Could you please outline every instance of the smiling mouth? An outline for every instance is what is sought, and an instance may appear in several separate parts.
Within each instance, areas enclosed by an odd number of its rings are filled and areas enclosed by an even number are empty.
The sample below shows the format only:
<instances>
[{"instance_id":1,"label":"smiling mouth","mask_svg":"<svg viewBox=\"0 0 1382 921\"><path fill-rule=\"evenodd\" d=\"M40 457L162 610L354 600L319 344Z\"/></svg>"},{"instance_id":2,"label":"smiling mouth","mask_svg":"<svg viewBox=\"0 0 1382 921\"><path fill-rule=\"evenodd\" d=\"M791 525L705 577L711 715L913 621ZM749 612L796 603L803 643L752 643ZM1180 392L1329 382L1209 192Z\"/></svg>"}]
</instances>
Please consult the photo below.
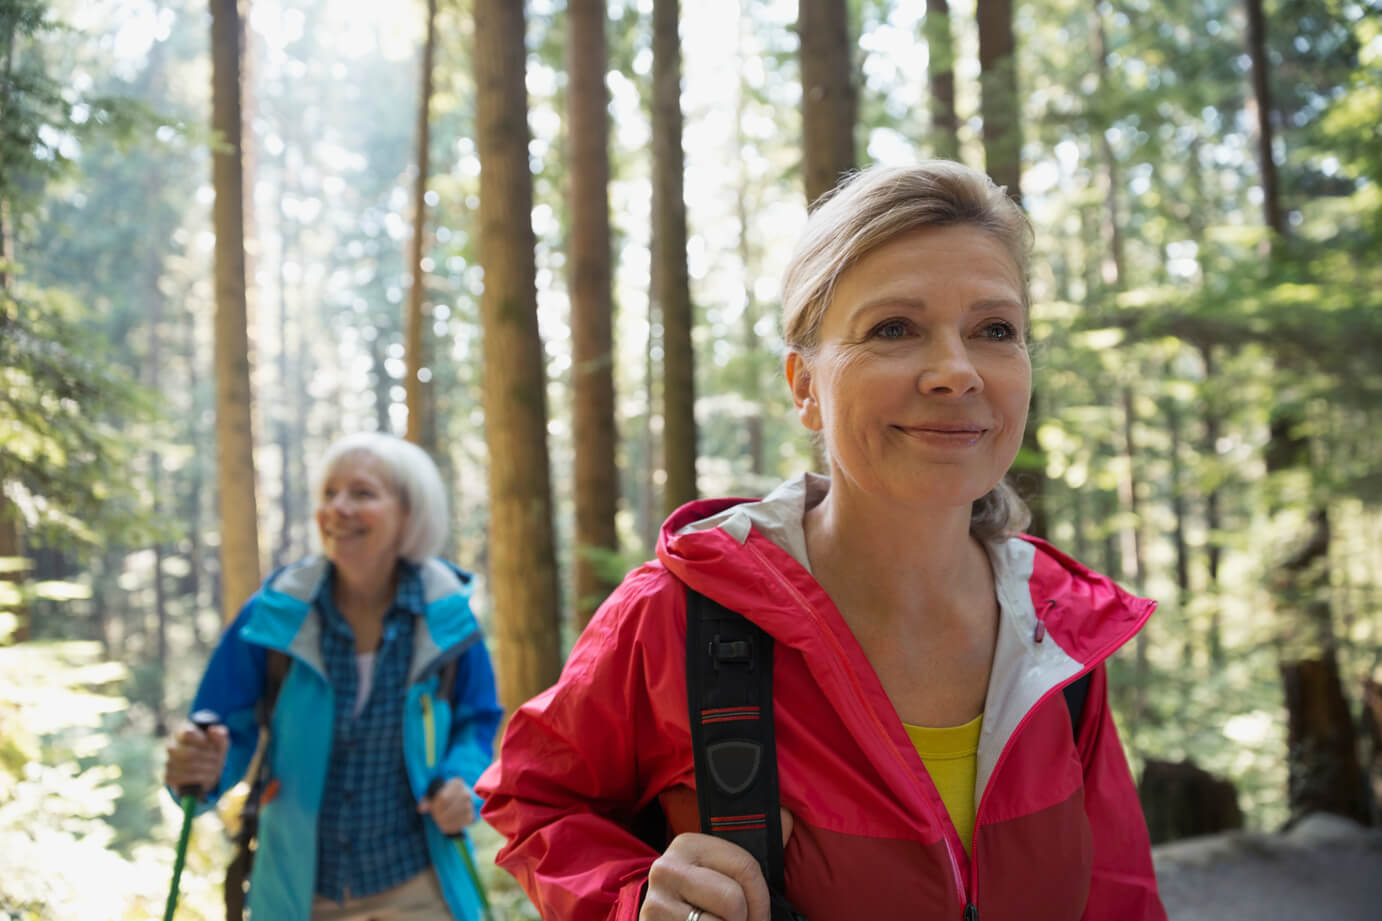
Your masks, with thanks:
<instances>
[{"instance_id":1,"label":"smiling mouth","mask_svg":"<svg viewBox=\"0 0 1382 921\"><path fill-rule=\"evenodd\" d=\"M976 443L988 430L984 427L966 424L949 424L939 423L913 426L895 426L895 428L905 434L920 438L968 444Z\"/></svg>"}]
</instances>

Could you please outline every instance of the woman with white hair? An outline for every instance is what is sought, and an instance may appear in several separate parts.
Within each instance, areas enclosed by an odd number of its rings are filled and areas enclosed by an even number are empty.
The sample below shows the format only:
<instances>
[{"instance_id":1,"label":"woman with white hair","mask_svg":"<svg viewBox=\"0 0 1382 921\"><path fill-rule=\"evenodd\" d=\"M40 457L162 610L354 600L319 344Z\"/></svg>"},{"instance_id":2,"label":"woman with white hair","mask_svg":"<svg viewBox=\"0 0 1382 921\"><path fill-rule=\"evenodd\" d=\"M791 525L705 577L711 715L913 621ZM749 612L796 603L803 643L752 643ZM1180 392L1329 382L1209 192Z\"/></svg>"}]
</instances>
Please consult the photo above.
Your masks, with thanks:
<instances>
[{"instance_id":1,"label":"woman with white hair","mask_svg":"<svg viewBox=\"0 0 1382 921\"><path fill-rule=\"evenodd\" d=\"M472 862L463 832L479 812L473 785L490 761L500 714L489 655L469 606L471 575L438 558L448 529L447 503L439 471L423 449L390 435L367 433L344 437L330 447L321 462L315 492L319 551L274 573L242 609L213 652L191 709L216 712L222 722L204 731L188 721L169 742L165 781L172 789L199 787L211 802L243 777L250 782L260 824L247 901L252 918L280 921L343 921L383 916L404 921L479 918L481 899L467 866Z\"/></svg>"}]
</instances>

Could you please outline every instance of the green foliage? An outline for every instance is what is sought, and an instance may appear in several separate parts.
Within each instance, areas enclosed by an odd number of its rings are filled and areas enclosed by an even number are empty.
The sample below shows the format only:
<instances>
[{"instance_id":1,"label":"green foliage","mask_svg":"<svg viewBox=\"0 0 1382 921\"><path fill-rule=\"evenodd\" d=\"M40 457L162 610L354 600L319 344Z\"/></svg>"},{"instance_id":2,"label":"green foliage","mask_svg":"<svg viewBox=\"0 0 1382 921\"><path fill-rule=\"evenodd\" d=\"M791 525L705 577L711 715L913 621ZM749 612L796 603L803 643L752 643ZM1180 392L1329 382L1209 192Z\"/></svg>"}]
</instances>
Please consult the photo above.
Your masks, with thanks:
<instances>
[{"instance_id":1,"label":"green foliage","mask_svg":"<svg viewBox=\"0 0 1382 921\"><path fill-rule=\"evenodd\" d=\"M101 341L84 324L82 307L57 291L36 291L16 283L14 293L0 288L0 432L0 479L14 495L38 541L48 544L77 542L92 545L115 533L137 543L151 534L147 512L127 477L112 473L128 469L134 446L124 436L122 425L153 412L149 399L118 369L103 361Z\"/></svg>"},{"instance_id":2,"label":"green foliage","mask_svg":"<svg viewBox=\"0 0 1382 921\"><path fill-rule=\"evenodd\" d=\"M22 861L11 861L0 879L0 915L34 921L97 917L121 921L139 921L159 915L166 898L180 813L169 796L155 788L157 748L150 741L147 714L130 710L119 693L124 666L102 660L97 643L65 642L0 649L0 853L25 856ZM218 918L220 872L230 854L211 816L197 821L184 879L179 919Z\"/></svg>"}]
</instances>

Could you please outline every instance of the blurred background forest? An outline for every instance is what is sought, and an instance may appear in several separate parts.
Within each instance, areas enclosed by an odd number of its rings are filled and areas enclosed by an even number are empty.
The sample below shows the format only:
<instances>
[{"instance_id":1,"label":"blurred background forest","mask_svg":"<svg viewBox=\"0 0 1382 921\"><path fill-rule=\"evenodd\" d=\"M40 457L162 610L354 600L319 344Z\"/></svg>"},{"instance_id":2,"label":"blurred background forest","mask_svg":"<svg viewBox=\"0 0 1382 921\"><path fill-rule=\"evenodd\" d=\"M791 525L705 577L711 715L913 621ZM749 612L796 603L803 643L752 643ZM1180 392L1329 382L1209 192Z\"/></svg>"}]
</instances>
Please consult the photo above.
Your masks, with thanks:
<instances>
[{"instance_id":1,"label":"blurred background forest","mask_svg":"<svg viewBox=\"0 0 1382 921\"><path fill-rule=\"evenodd\" d=\"M341 433L372 428L406 434L433 452L452 488L451 558L481 574L477 598L509 709L548 684L591 610L622 572L646 556L664 511L696 495L761 495L814 460L780 375L777 279L810 202L855 165L949 155L986 170L1024 204L1038 230L1033 265L1036 407L1015 478L1038 512L1033 529L1162 606L1137 643L1113 662L1116 709L1134 767L1187 760L1234 785L1245 826L1267 831L1319 809L1369 822L1382 710L1382 14L1376 0L693 0L408 0L210 0L0 0L0 863L0 911L22 919L153 917L166 895L178 814L158 785L164 731L180 717L221 624L268 572L310 549L311 463ZM180 917L215 917L227 849L214 817L198 820ZM536 917L497 873L502 912Z\"/></svg>"}]
</instances>

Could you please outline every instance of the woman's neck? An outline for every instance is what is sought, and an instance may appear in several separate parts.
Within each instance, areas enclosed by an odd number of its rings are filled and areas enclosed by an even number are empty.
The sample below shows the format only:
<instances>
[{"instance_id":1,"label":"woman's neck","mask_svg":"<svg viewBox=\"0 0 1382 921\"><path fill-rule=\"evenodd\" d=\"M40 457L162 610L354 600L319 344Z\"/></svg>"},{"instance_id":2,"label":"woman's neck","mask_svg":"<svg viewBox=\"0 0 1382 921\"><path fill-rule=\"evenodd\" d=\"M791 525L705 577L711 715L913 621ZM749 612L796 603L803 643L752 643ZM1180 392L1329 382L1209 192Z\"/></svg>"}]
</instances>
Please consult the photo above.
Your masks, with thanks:
<instances>
[{"instance_id":1,"label":"woman's neck","mask_svg":"<svg viewBox=\"0 0 1382 921\"><path fill-rule=\"evenodd\" d=\"M332 596L337 607L349 621L353 616L368 615L381 616L392 604L396 593L397 579L397 564L385 569L381 568L370 572L350 571L335 566Z\"/></svg>"},{"instance_id":2,"label":"woman's neck","mask_svg":"<svg viewBox=\"0 0 1382 921\"><path fill-rule=\"evenodd\" d=\"M831 490L820 503L807 511L805 524L808 552L813 573L843 612L906 623L918 618L945 617L951 611L963 611L976 593L992 593L992 579L983 545L969 535L970 507L939 507L933 504L910 505L852 490L837 477L832 480Z\"/></svg>"}]
</instances>

